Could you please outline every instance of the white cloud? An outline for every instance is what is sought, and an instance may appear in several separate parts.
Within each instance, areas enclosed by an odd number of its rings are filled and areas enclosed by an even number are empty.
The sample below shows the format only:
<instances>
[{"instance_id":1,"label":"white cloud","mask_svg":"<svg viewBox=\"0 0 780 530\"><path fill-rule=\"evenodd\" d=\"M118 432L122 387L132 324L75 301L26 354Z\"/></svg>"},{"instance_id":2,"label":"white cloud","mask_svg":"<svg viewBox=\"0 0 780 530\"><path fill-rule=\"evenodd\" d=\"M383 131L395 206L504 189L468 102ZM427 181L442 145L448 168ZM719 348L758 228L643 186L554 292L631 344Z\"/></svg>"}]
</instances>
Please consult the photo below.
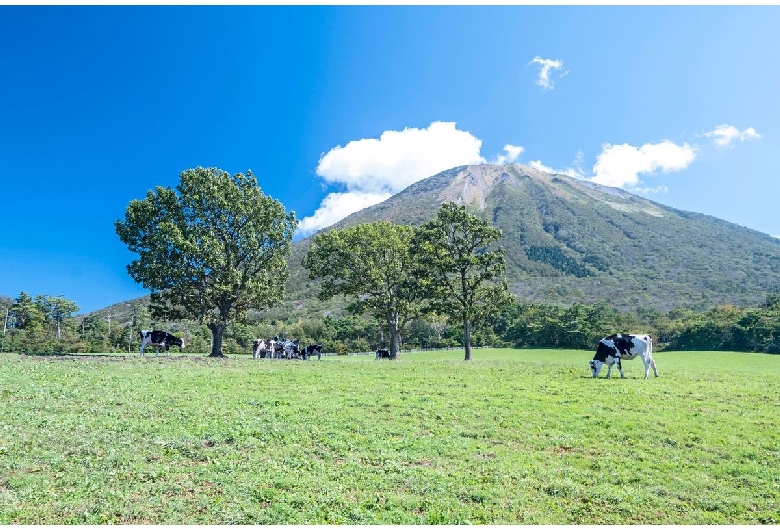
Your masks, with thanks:
<instances>
[{"instance_id":1,"label":"white cloud","mask_svg":"<svg viewBox=\"0 0 780 530\"><path fill-rule=\"evenodd\" d=\"M504 145L504 151L508 154L504 155L498 155L493 163L502 165L515 162L520 155L524 152L524 148L520 146L514 146L510 144Z\"/></svg>"},{"instance_id":2,"label":"white cloud","mask_svg":"<svg viewBox=\"0 0 780 530\"><path fill-rule=\"evenodd\" d=\"M351 141L344 146L337 146L321 157L315 172L327 182L346 187L346 193L335 193L328 195L314 214L301 220L298 229L299 234L306 235L328 226L354 212L382 201L418 181L457 166L486 163L486 159L480 155L482 141L466 131L457 130L455 122L437 122L432 123L428 128L406 128L401 131L386 131L378 137ZM508 145L503 149L508 153L502 159L512 162L522 151L522 147Z\"/></svg>"},{"instance_id":3,"label":"white cloud","mask_svg":"<svg viewBox=\"0 0 780 530\"><path fill-rule=\"evenodd\" d=\"M754 128L750 127L740 132L736 127L727 124L723 124L718 126L712 131L699 135L704 137L711 138L714 143L719 147L731 147L735 139L742 141L757 139L760 139L762 136L756 132Z\"/></svg>"},{"instance_id":4,"label":"white cloud","mask_svg":"<svg viewBox=\"0 0 780 530\"><path fill-rule=\"evenodd\" d=\"M536 161L530 161L528 165L532 168L549 174L557 174L557 171L543 164L540 159Z\"/></svg>"},{"instance_id":5,"label":"white cloud","mask_svg":"<svg viewBox=\"0 0 780 530\"><path fill-rule=\"evenodd\" d=\"M557 170L547 166L542 163L540 159L536 161L532 161L528 164L531 168L550 174L559 174L564 175L575 178L583 179L587 178L585 174L578 168L577 169L569 168Z\"/></svg>"},{"instance_id":6,"label":"white cloud","mask_svg":"<svg viewBox=\"0 0 780 530\"><path fill-rule=\"evenodd\" d=\"M298 226L299 234L305 236L315 232L322 228L328 227L347 216L364 208L383 201L392 195L386 192L380 193L346 192L344 193L331 193L324 198L316 212L312 215L301 220Z\"/></svg>"},{"instance_id":7,"label":"white cloud","mask_svg":"<svg viewBox=\"0 0 780 530\"><path fill-rule=\"evenodd\" d=\"M563 61L560 60L546 59L536 56L529 64L540 64L541 66L536 84L546 89L554 89L554 84L550 78L550 70L561 70L563 67ZM569 73L566 71L559 75L560 77L564 77Z\"/></svg>"},{"instance_id":8,"label":"white cloud","mask_svg":"<svg viewBox=\"0 0 780 530\"><path fill-rule=\"evenodd\" d=\"M684 170L696 159L696 148L686 143L680 146L668 140L655 144L647 144L637 147L627 144L616 145L604 144L593 168L593 174L592 181L600 184L617 187L637 187L640 183L640 174L650 175L660 170L666 173Z\"/></svg>"},{"instance_id":9,"label":"white cloud","mask_svg":"<svg viewBox=\"0 0 780 530\"><path fill-rule=\"evenodd\" d=\"M461 165L484 163L485 159L480 154L482 141L465 131L457 130L455 122L433 122L427 129L407 128L402 131L385 131L378 139L372 138L351 141L345 147L337 146L321 157L316 173L328 182L342 184L350 190L398 192L417 181L447 169Z\"/></svg>"}]
</instances>

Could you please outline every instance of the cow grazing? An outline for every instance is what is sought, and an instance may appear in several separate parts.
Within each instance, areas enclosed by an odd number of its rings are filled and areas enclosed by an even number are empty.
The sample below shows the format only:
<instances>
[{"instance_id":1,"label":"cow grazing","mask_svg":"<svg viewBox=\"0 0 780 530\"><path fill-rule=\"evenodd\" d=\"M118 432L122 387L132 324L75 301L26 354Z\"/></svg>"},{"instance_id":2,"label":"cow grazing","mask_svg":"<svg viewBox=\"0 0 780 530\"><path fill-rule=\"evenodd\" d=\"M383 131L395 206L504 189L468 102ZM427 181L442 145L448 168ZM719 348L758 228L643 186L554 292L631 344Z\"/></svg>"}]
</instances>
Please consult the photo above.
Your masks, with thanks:
<instances>
[{"instance_id":1,"label":"cow grazing","mask_svg":"<svg viewBox=\"0 0 780 530\"><path fill-rule=\"evenodd\" d=\"M391 358L390 353L388 349L380 349L376 350L375 355L376 355L375 360L384 359L389 359Z\"/></svg>"},{"instance_id":2,"label":"cow grazing","mask_svg":"<svg viewBox=\"0 0 780 530\"><path fill-rule=\"evenodd\" d=\"M316 354L319 361L321 357L322 344L316 344L314 345L309 345L301 350L303 360L308 360L309 357Z\"/></svg>"},{"instance_id":3,"label":"cow grazing","mask_svg":"<svg viewBox=\"0 0 780 530\"><path fill-rule=\"evenodd\" d=\"M652 355L652 338L648 335L633 335L620 333L604 338L599 342L595 356L590 362L590 366L593 378L597 377L604 364L608 366L607 378L610 378L612 366L616 363L622 379L625 377L621 365L621 360L632 360L638 356L642 358L645 367L644 376L646 380L651 366L656 377L659 377Z\"/></svg>"},{"instance_id":4,"label":"cow grazing","mask_svg":"<svg viewBox=\"0 0 780 530\"><path fill-rule=\"evenodd\" d=\"M151 345L156 347L155 356L157 356L159 352L159 348L162 347L165 349L167 355L169 355L169 347L175 345L183 349L184 345L183 339L174 336L164 331L156 330L143 330L139 332L141 340L140 351L140 356L144 357L144 350L147 345Z\"/></svg>"}]
</instances>

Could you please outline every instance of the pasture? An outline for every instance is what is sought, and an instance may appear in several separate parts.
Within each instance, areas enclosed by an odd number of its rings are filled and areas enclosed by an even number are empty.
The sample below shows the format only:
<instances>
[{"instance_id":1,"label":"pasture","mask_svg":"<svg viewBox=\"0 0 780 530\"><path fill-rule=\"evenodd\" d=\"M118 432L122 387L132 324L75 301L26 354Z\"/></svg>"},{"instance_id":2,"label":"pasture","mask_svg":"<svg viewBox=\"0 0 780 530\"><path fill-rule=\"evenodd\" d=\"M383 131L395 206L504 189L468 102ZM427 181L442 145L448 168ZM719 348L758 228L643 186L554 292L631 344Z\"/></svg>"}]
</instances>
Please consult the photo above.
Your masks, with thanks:
<instances>
[{"instance_id":1,"label":"pasture","mask_svg":"<svg viewBox=\"0 0 780 530\"><path fill-rule=\"evenodd\" d=\"M555 350L475 350L472 363L462 361L463 351L404 353L400 362L376 361L371 357L330 357L308 362L259 360L240 355L219 361L191 355L141 359L136 356L49 357L0 354L0 524L265 524L456 524L779 524L780 516L780 356L715 352L655 353L660 377L644 380L641 360L624 362L625 379L591 379L588 364L594 352Z\"/></svg>"}]
</instances>

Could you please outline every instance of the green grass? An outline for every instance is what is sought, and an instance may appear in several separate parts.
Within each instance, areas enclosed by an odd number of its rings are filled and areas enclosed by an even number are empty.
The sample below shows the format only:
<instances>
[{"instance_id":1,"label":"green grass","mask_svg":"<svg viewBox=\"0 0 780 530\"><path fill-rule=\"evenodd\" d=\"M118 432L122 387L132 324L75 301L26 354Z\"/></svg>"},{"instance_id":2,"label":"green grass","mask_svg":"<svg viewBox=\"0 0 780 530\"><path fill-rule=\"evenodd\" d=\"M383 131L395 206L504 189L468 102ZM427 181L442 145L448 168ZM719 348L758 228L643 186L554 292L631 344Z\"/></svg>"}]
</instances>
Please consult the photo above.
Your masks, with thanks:
<instances>
[{"instance_id":1,"label":"green grass","mask_svg":"<svg viewBox=\"0 0 780 530\"><path fill-rule=\"evenodd\" d=\"M56 358L0 354L0 524L231 524L279 523L362 524L470 523L513 524L780 524L780 356L718 352L656 353L660 378L644 380L641 360L624 363L627 379L590 379L587 363L593 352L545 350L475 350L472 363L462 362L463 351L403 354L401 362L374 361L372 357L330 357L319 362L255 361L244 356L218 360L190 356L153 359L117 356Z\"/></svg>"}]
</instances>

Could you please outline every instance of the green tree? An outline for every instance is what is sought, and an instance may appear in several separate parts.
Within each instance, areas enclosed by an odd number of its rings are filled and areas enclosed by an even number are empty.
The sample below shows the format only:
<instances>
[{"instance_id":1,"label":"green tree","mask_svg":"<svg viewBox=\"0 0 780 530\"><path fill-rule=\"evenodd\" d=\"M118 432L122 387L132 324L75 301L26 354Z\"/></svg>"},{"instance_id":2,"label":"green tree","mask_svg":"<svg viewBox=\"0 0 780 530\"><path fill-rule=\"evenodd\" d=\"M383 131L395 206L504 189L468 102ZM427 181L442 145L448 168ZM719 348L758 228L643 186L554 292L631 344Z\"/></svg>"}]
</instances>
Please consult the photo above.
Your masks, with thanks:
<instances>
[{"instance_id":1,"label":"green tree","mask_svg":"<svg viewBox=\"0 0 780 530\"><path fill-rule=\"evenodd\" d=\"M58 342L61 340L61 330L63 321L79 310L78 306L75 302L68 299L61 295L59 296L39 295L34 298L36 303L47 320L53 322L56 327L56 338Z\"/></svg>"},{"instance_id":2,"label":"green tree","mask_svg":"<svg viewBox=\"0 0 780 530\"><path fill-rule=\"evenodd\" d=\"M19 296L14 301L9 312L9 317L13 323L13 327L19 330L37 330L43 327L45 320L45 315L40 307L28 293L22 291Z\"/></svg>"},{"instance_id":3,"label":"green tree","mask_svg":"<svg viewBox=\"0 0 780 530\"><path fill-rule=\"evenodd\" d=\"M354 314L369 313L379 321L387 324L389 333L389 347L391 358L400 359L401 334L408 322L420 314L421 294L411 273L412 266L409 248L413 232L411 227L391 224L385 220L316 234L302 264L308 271L311 279L321 279L319 299L323 301L340 294L352 298L347 310Z\"/></svg>"},{"instance_id":4,"label":"green tree","mask_svg":"<svg viewBox=\"0 0 780 530\"><path fill-rule=\"evenodd\" d=\"M142 200L132 200L125 213L125 221L117 220L115 227L120 240L140 256L126 267L132 278L151 290L150 309L153 317L168 320L194 319L207 326L213 337L211 356L222 356L222 340L227 324L245 319L248 309L266 309L281 300L289 273L286 261L297 222L293 212L287 213L280 202L263 194L253 173L231 175L219 169L198 167L181 172L181 181L176 190L159 186Z\"/></svg>"},{"instance_id":5,"label":"green tree","mask_svg":"<svg viewBox=\"0 0 780 530\"><path fill-rule=\"evenodd\" d=\"M500 247L489 250L490 245L496 242L501 236L501 231L491 226L488 222L468 213L465 206L459 206L454 203L443 203L437 214L436 218L421 225L416 231L411 243L411 254L416 263L415 272L425 293L430 300L430 309L449 316L463 323L465 360L471 360L471 329L473 325L498 312L511 300L503 274L505 270L504 248Z\"/></svg>"}]
</instances>

